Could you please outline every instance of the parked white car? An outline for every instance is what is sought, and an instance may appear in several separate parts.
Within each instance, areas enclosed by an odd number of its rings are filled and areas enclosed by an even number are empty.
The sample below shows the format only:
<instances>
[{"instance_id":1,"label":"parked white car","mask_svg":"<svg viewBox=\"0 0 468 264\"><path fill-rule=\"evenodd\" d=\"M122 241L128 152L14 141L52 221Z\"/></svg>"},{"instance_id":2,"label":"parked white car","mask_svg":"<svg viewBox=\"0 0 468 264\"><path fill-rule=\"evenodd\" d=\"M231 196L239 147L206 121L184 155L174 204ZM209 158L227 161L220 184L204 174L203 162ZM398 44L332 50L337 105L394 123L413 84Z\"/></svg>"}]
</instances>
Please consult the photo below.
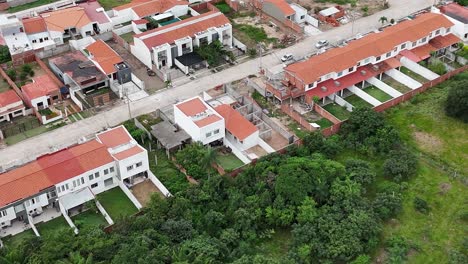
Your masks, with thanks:
<instances>
[{"instance_id":1,"label":"parked white car","mask_svg":"<svg viewBox=\"0 0 468 264\"><path fill-rule=\"evenodd\" d=\"M315 45L316 48L319 49L320 49L329 45L329 42L326 40L319 40Z\"/></svg>"},{"instance_id":2,"label":"parked white car","mask_svg":"<svg viewBox=\"0 0 468 264\"><path fill-rule=\"evenodd\" d=\"M291 54L287 54L281 57L281 61L284 62L289 61L294 59L293 55Z\"/></svg>"}]
</instances>

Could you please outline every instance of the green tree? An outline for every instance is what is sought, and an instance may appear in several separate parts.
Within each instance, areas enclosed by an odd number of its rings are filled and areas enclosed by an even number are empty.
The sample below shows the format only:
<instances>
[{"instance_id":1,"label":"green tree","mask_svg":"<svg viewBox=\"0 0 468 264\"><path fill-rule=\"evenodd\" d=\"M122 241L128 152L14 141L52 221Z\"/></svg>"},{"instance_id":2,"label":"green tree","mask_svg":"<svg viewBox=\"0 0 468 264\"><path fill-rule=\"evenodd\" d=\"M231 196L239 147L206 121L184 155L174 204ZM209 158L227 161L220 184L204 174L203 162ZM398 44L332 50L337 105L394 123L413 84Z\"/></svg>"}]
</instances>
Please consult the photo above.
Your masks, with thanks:
<instances>
[{"instance_id":1,"label":"green tree","mask_svg":"<svg viewBox=\"0 0 468 264\"><path fill-rule=\"evenodd\" d=\"M78 252L70 252L68 259L63 260L56 262L59 264L92 264L94 263L92 254L91 253L88 257L84 257Z\"/></svg>"},{"instance_id":2,"label":"green tree","mask_svg":"<svg viewBox=\"0 0 468 264\"><path fill-rule=\"evenodd\" d=\"M402 149L391 151L389 154L389 158L384 161L383 167L383 171L385 176L389 177L398 182L398 181L407 180L412 176L416 174L417 168L417 160L416 156L407 149L401 148Z\"/></svg>"},{"instance_id":3,"label":"green tree","mask_svg":"<svg viewBox=\"0 0 468 264\"><path fill-rule=\"evenodd\" d=\"M345 162L347 176L351 179L361 184L370 184L374 182L376 175L374 171L373 171L369 162L363 160L355 159L350 159Z\"/></svg>"},{"instance_id":4,"label":"green tree","mask_svg":"<svg viewBox=\"0 0 468 264\"><path fill-rule=\"evenodd\" d=\"M379 22L383 23L382 24L382 25L386 23L388 20L388 18L384 16L383 16L379 18Z\"/></svg>"},{"instance_id":5,"label":"green tree","mask_svg":"<svg viewBox=\"0 0 468 264\"><path fill-rule=\"evenodd\" d=\"M0 64L11 61L11 54L10 54L8 46L6 46L0 45Z\"/></svg>"},{"instance_id":6,"label":"green tree","mask_svg":"<svg viewBox=\"0 0 468 264\"><path fill-rule=\"evenodd\" d=\"M207 62L210 67L215 67L219 65L220 65L223 60L223 58L227 57L232 61L236 60L235 59L234 54L230 51L225 50L222 44L219 40L216 40L207 45L200 45L199 47L195 47L194 51Z\"/></svg>"},{"instance_id":7,"label":"green tree","mask_svg":"<svg viewBox=\"0 0 468 264\"><path fill-rule=\"evenodd\" d=\"M468 89L466 89L468 86L468 78L464 78L464 79L450 83L448 90L448 94L447 98L445 102L445 111L447 115L452 117L457 118L466 123L468 123Z\"/></svg>"}]
</instances>

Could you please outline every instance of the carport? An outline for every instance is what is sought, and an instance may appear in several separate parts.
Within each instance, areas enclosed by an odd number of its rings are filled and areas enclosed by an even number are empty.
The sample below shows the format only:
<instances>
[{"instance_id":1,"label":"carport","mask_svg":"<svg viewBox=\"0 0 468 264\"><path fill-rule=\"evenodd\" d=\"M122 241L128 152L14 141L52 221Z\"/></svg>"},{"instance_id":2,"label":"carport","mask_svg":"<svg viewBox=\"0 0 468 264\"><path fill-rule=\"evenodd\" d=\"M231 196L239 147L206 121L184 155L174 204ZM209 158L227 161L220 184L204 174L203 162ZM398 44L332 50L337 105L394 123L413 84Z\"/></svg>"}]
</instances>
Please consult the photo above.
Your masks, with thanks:
<instances>
[{"instance_id":1,"label":"carport","mask_svg":"<svg viewBox=\"0 0 468 264\"><path fill-rule=\"evenodd\" d=\"M191 52L175 58L175 64L180 70L186 74L188 74L190 70L190 69L197 70L204 68L208 65L207 64L205 60L195 52Z\"/></svg>"}]
</instances>

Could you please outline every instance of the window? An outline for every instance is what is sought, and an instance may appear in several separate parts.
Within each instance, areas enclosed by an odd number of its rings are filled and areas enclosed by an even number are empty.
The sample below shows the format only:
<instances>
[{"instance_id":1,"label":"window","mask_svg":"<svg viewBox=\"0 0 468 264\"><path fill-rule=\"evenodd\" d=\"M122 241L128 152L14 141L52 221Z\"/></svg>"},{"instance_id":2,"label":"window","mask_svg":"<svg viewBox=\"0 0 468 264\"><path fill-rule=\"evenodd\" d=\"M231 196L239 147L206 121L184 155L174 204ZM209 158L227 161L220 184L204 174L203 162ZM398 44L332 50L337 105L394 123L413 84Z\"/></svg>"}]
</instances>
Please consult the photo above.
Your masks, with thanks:
<instances>
[{"instance_id":1,"label":"window","mask_svg":"<svg viewBox=\"0 0 468 264\"><path fill-rule=\"evenodd\" d=\"M338 72L337 75L339 77L343 75L343 74L342 70L341 72Z\"/></svg>"},{"instance_id":2,"label":"window","mask_svg":"<svg viewBox=\"0 0 468 264\"><path fill-rule=\"evenodd\" d=\"M418 44L417 43L416 41L412 43L412 47L414 47Z\"/></svg>"},{"instance_id":3,"label":"window","mask_svg":"<svg viewBox=\"0 0 468 264\"><path fill-rule=\"evenodd\" d=\"M439 35L440 33L440 29L438 29L437 31L436 29L435 35Z\"/></svg>"},{"instance_id":4,"label":"window","mask_svg":"<svg viewBox=\"0 0 468 264\"><path fill-rule=\"evenodd\" d=\"M84 184L85 183L84 178L85 177L81 177L81 183Z\"/></svg>"},{"instance_id":5,"label":"window","mask_svg":"<svg viewBox=\"0 0 468 264\"><path fill-rule=\"evenodd\" d=\"M61 187L62 192L63 191L65 191L65 186L63 184Z\"/></svg>"},{"instance_id":6,"label":"window","mask_svg":"<svg viewBox=\"0 0 468 264\"><path fill-rule=\"evenodd\" d=\"M129 171L133 169L133 165L131 165L127 167L127 171Z\"/></svg>"},{"instance_id":7,"label":"window","mask_svg":"<svg viewBox=\"0 0 468 264\"><path fill-rule=\"evenodd\" d=\"M138 162L137 164L136 162L136 166L137 168L142 166L142 162Z\"/></svg>"},{"instance_id":8,"label":"window","mask_svg":"<svg viewBox=\"0 0 468 264\"><path fill-rule=\"evenodd\" d=\"M358 62L357 65L358 68L361 64L361 62Z\"/></svg>"},{"instance_id":9,"label":"window","mask_svg":"<svg viewBox=\"0 0 468 264\"><path fill-rule=\"evenodd\" d=\"M33 41L32 39L32 43L37 43L37 40L34 39Z\"/></svg>"},{"instance_id":10,"label":"window","mask_svg":"<svg viewBox=\"0 0 468 264\"><path fill-rule=\"evenodd\" d=\"M36 203L35 198L32 198L31 201L32 204L35 204Z\"/></svg>"},{"instance_id":11,"label":"window","mask_svg":"<svg viewBox=\"0 0 468 264\"><path fill-rule=\"evenodd\" d=\"M388 52L386 55L387 58L391 56L391 52Z\"/></svg>"},{"instance_id":12,"label":"window","mask_svg":"<svg viewBox=\"0 0 468 264\"><path fill-rule=\"evenodd\" d=\"M379 57L376 57L376 61L377 61L381 60L381 56L377 56Z\"/></svg>"},{"instance_id":13,"label":"window","mask_svg":"<svg viewBox=\"0 0 468 264\"><path fill-rule=\"evenodd\" d=\"M112 185L113 183L113 178L108 178L110 179L106 179L104 182L104 184L106 187Z\"/></svg>"},{"instance_id":14,"label":"window","mask_svg":"<svg viewBox=\"0 0 468 264\"><path fill-rule=\"evenodd\" d=\"M305 17L305 15L303 15L299 18L302 19L306 18Z\"/></svg>"},{"instance_id":15,"label":"window","mask_svg":"<svg viewBox=\"0 0 468 264\"><path fill-rule=\"evenodd\" d=\"M99 174L101 173L97 172L94 174L95 178L97 178L101 175Z\"/></svg>"},{"instance_id":16,"label":"window","mask_svg":"<svg viewBox=\"0 0 468 264\"><path fill-rule=\"evenodd\" d=\"M218 134L220 131L221 130L218 129L214 130L214 134Z\"/></svg>"},{"instance_id":17,"label":"window","mask_svg":"<svg viewBox=\"0 0 468 264\"><path fill-rule=\"evenodd\" d=\"M104 175L107 175L109 172L109 170L107 169L104 170Z\"/></svg>"},{"instance_id":18,"label":"window","mask_svg":"<svg viewBox=\"0 0 468 264\"><path fill-rule=\"evenodd\" d=\"M43 41L43 39L42 38L39 39L40 41L41 44Z\"/></svg>"},{"instance_id":19,"label":"window","mask_svg":"<svg viewBox=\"0 0 468 264\"><path fill-rule=\"evenodd\" d=\"M6 210L2 210L0 213L0 216L3 217L7 215L7 214Z\"/></svg>"},{"instance_id":20,"label":"window","mask_svg":"<svg viewBox=\"0 0 468 264\"><path fill-rule=\"evenodd\" d=\"M425 43L427 41L427 37L424 37L421 41L421 43Z\"/></svg>"},{"instance_id":21,"label":"window","mask_svg":"<svg viewBox=\"0 0 468 264\"><path fill-rule=\"evenodd\" d=\"M73 181L73 187L76 187L76 181Z\"/></svg>"},{"instance_id":22,"label":"window","mask_svg":"<svg viewBox=\"0 0 468 264\"><path fill-rule=\"evenodd\" d=\"M110 173L113 173L114 171L114 167L110 167L109 169Z\"/></svg>"},{"instance_id":23,"label":"window","mask_svg":"<svg viewBox=\"0 0 468 264\"><path fill-rule=\"evenodd\" d=\"M407 48L406 47L406 43L405 43L401 45L401 49Z\"/></svg>"},{"instance_id":24,"label":"window","mask_svg":"<svg viewBox=\"0 0 468 264\"><path fill-rule=\"evenodd\" d=\"M65 187L68 191L69 187L68 182L66 185L65 183Z\"/></svg>"},{"instance_id":25,"label":"window","mask_svg":"<svg viewBox=\"0 0 468 264\"><path fill-rule=\"evenodd\" d=\"M210 132L206 133L206 138L211 137L212 133L213 132Z\"/></svg>"},{"instance_id":26,"label":"window","mask_svg":"<svg viewBox=\"0 0 468 264\"><path fill-rule=\"evenodd\" d=\"M98 187L98 183L95 183L91 185L91 188L95 188Z\"/></svg>"},{"instance_id":27,"label":"window","mask_svg":"<svg viewBox=\"0 0 468 264\"><path fill-rule=\"evenodd\" d=\"M92 173L90 176L89 174L89 179L90 181L94 179L94 177Z\"/></svg>"},{"instance_id":28,"label":"window","mask_svg":"<svg viewBox=\"0 0 468 264\"><path fill-rule=\"evenodd\" d=\"M352 67L347 70L350 72L352 72L354 69L354 67Z\"/></svg>"},{"instance_id":29,"label":"window","mask_svg":"<svg viewBox=\"0 0 468 264\"><path fill-rule=\"evenodd\" d=\"M47 37L44 38L45 42L46 41L50 39Z\"/></svg>"},{"instance_id":30,"label":"window","mask_svg":"<svg viewBox=\"0 0 468 264\"><path fill-rule=\"evenodd\" d=\"M366 58L368 59L365 59L364 63L366 64L370 62L370 58Z\"/></svg>"},{"instance_id":31,"label":"window","mask_svg":"<svg viewBox=\"0 0 468 264\"><path fill-rule=\"evenodd\" d=\"M449 33L451 28L447 28L446 33Z\"/></svg>"}]
</instances>

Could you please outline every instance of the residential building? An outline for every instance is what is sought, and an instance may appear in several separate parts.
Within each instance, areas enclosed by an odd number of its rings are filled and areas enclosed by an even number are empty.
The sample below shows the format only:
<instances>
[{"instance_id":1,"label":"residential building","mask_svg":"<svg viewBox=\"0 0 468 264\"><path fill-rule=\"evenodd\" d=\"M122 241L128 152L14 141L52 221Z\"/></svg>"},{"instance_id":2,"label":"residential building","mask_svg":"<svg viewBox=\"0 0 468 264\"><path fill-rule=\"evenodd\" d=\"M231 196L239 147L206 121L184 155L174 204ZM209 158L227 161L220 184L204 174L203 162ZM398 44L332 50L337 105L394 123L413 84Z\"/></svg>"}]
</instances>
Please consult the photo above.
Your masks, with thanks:
<instances>
[{"instance_id":1,"label":"residential building","mask_svg":"<svg viewBox=\"0 0 468 264\"><path fill-rule=\"evenodd\" d=\"M223 117L225 124L225 140L229 140L232 144L236 145L239 150L244 151L259 144L259 132L258 128L237 111L229 105L225 104L218 105L214 109L217 113Z\"/></svg>"},{"instance_id":2,"label":"residential building","mask_svg":"<svg viewBox=\"0 0 468 264\"><path fill-rule=\"evenodd\" d=\"M400 61L409 59L416 62L429 58L431 52L442 53L449 52L451 46L459 42L459 38L452 34L453 23L442 15L431 13L425 13L411 20L404 21L375 33L371 33L359 39L349 42L346 46L332 49L320 54L313 56L306 60L288 65L285 69L284 78L279 85L267 85L267 90L280 100L304 96L307 103L311 104L314 97L325 98L356 84L364 81L375 76L380 76L387 71L401 66Z\"/></svg>"},{"instance_id":3,"label":"residential building","mask_svg":"<svg viewBox=\"0 0 468 264\"><path fill-rule=\"evenodd\" d=\"M83 8L85 13L92 23L93 30L96 34L100 34L112 31L113 25L112 21L98 1L86 1L77 5L78 7Z\"/></svg>"},{"instance_id":4,"label":"residential building","mask_svg":"<svg viewBox=\"0 0 468 264\"><path fill-rule=\"evenodd\" d=\"M193 141L201 142L204 145L216 142L217 141L222 141L225 135L225 125L223 117L216 112L213 108L206 103L199 97L195 97L174 105L174 120L176 124L188 134L189 134Z\"/></svg>"},{"instance_id":5,"label":"residential building","mask_svg":"<svg viewBox=\"0 0 468 264\"><path fill-rule=\"evenodd\" d=\"M288 21L292 21L296 23L300 23L304 22L308 11L304 8L294 3L289 3L285 0L255 0L254 5L264 13L274 18L280 22L284 23Z\"/></svg>"},{"instance_id":6,"label":"residential building","mask_svg":"<svg viewBox=\"0 0 468 264\"><path fill-rule=\"evenodd\" d=\"M173 19L188 14L189 10L189 2L182 0L135 0L131 2L114 8L113 9L114 18L112 18L115 24L128 22L132 20L138 20L147 17L154 17L155 20L166 18ZM164 17L160 18L156 16L164 14Z\"/></svg>"},{"instance_id":7,"label":"residential building","mask_svg":"<svg viewBox=\"0 0 468 264\"><path fill-rule=\"evenodd\" d=\"M85 50L88 55L89 59L94 62L95 65L112 81L116 81L121 84L131 81L131 69L115 51L102 40L98 40L93 43L87 46Z\"/></svg>"},{"instance_id":8,"label":"residential building","mask_svg":"<svg viewBox=\"0 0 468 264\"><path fill-rule=\"evenodd\" d=\"M45 74L43 75L34 77L31 83L29 83L21 87L25 102L27 106L33 108L38 109L42 109L47 108L62 99L59 86L49 75Z\"/></svg>"},{"instance_id":9,"label":"residential building","mask_svg":"<svg viewBox=\"0 0 468 264\"><path fill-rule=\"evenodd\" d=\"M22 23L24 27L24 31L26 34L34 50L55 46L55 42L53 40L50 36L45 21L42 17L33 17L31 18L23 18Z\"/></svg>"},{"instance_id":10,"label":"residential building","mask_svg":"<svg viewBox=\"0 0 468 264\"><path fill-rule=\"evenodd\" d=\"M440 8L432 7L431 11L435 13L441 13L453 23L454 23L453 29L453 33L457 35L461 39L466 42L468 39L468 7L461 6L457 3L452 3L439 7Z\"/></svg>"},{"instance_id":11,"label":"residential building","mask_svg":"<svg viewBox=\"0 0 468 264\"><path fill-rule=\"evenodd\" d=\"M134 36L134 43L131 47L131 53L150 69L154 67L157 69L170 68L176 65L184 71L187 69L183 66L187 66L178 60L178 57L194 52L194 48L204 44L208 44L218 39L224 46L232 48L233 42L232 31L232 27L227 17L217 11L211 11L206 13L167 25L163 27L150 30Z\"/></svg>"},{"instance_id":12,"label":"residential building","mask_svg":"<svg viewBox=\"0 0 468 264\"><path fill-rule=\"evenodd\" d=\"M19 54L33 50L32 46L27 35L24 31L24 27L20 20L13 16L8 16L0 15L0 28L1 34L6 45L7 45L12 56L13 57L18 54Z\"/></svg>"},{"instance_id":13,"label":"residential building","mask_svg":"<svg viewBox=\"0 0 468 264\"><path fill-rule=\"evenodd\" d=\"M0 236L8 232L9 228L20 225L19 233L30 226L34 229L35 218L49 211L61 213L69 223L72 222L69 217L70 212L88 201L93 200L97 194L118 186L123 189L126 194L131 193L126 186L131 186L135 183L148 177L157 180L149 170L147 151L134 140L123 126L119 126L96 135L95 139L48 154L39 157L34 161L6 172L0 175L0 225L1 229Z\"/></svg>"},{"instance_id":14,"label":"residential building","mask_svg":"<svg viewBox=\"0 0 468 264\"><path fill-rule=\"evenodd\" d=\"M65 84L70 86L71 91L75 90L79 90L86 94L94 91L97 89L108 87L108 77L100 71L92 61L91 61L80 51L74 51L49 59L49 64L51 68L62 81Z\"/></svg>"},{"instance_id":15,"label":"residential building","mask_svg":"<svg viewBox=\"0 0 468 264\"><path fill-rule=\"evenodd\" d=\"M93 35L98 32L94 31L97 27L97 23L92 21L86 13L85 8L78 6L59 10L57 10L41 14L41 16L44 20L46 24L50 34L54 42L58 45L63 44L65 40L80 38Z\"/></svg>"},{"instance_id":16,"label":"residential building","mask_svg":"<svg viewBox=\"0 0 468 264\"><path fill-rule=\"evenodd\" d=\"M25 107L22 100L21 99L14 90L7 90L9 91L1 92L0 95L0 122L5 121L9 121L15 117L21 116L25 116L26 115L25 111Z\"/></svg>"}]
</instances>

